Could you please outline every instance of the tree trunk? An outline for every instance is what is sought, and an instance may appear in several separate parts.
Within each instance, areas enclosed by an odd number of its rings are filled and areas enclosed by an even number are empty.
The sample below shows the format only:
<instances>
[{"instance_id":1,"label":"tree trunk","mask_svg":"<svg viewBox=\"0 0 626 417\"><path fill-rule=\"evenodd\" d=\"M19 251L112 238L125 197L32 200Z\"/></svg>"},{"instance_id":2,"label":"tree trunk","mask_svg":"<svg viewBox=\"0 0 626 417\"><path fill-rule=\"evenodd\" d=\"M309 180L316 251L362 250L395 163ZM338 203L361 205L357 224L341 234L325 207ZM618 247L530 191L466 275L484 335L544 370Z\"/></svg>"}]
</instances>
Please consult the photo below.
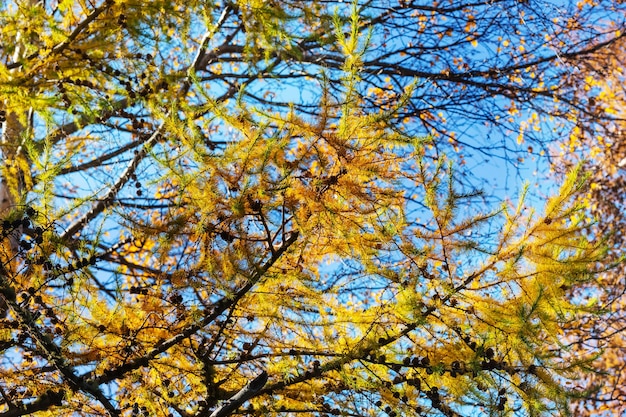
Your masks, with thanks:
<instances>
[{"instance_id":1,"label":"tree trunk","mask_svg":"<svg viewBox=\"0 0 626 417\"><path fill-rule=\"evenodd\" d=\"M23 158L23 145L32 127L32 109L25 114L19 114L11 108L10 104L6 101L0 104L0 124L1 128L0 145L0 162L1 166L0 175L0 221L7 220L21 199L21 195L24 191L23 170L23 165L18 163L19 158ZM15 260L19 247L19 240L22 232L21 228L11 228L11 232L6 236L7 230L3 230L5 238L0 243L0 263L2 274L0 285L3 289L2 294L11 287L10 277L14 275ZM26 46L23 32L17 32L15 40L15 50L11 60L16 63L22 60L26 53ZM6 315L7 305L3 294L0 298L0 318ZM34 7L39 0L27 0L23 3L17 7ZM12 77L21 70L19 66L10 71ZM23 125L22 120L27 121L28 125Z\"/></svg>"}]
</instances>

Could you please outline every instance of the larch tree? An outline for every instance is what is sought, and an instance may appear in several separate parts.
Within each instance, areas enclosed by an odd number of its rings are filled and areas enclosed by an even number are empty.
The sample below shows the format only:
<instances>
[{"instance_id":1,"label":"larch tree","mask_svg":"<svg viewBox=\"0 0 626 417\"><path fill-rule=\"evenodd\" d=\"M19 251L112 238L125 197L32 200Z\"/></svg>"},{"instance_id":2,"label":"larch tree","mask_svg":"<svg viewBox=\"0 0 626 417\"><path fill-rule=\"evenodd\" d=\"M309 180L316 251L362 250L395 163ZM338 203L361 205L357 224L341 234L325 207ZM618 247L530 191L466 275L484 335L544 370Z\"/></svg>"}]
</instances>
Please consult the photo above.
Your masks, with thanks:
<instances>
[{"instance_id":1,"label":"larch tree","mask_svg":"<svg viewBox=\"0 0 626 417\"><path fill-rule=\"evenodd\" d=\"M585 291L585 295L591 298L606 311L601 320L587 320L578 327L587 336L584 342L573 346L580 351L602 350L603 354L595 361L594 368L603 370L602 374L588 374L589 386L595 386L595 392L579 405L577 413L581 415L592 415L600 409L609 409L622 414L626 412L626 337L624 324L626 319L624 297L626 286L623 258L626 247L625 234L626 227L624 191L626 185L624 173L626 168L626 148L623 142L626 116L626 105L624 65L626 61L625 41L621 40L596 52L587 60L578 64L577 69L568 80L579 93L579 101L585 104L585 114L578 115L576 124L565 142L561 144L560 151L552 163L555 173L561 173L583 160L590 177L590 188L579 199L588 206L590 213L603 221L597 223L591 233L606 236L609 251L606 263L615 262L617 267L611 269L601 275L601 291Z\"/></svg>"},{"instance_id":2,"label":"larch tree","mask_svg":"<svg viewBox=\"0 0 626 417\"><path fill-rule=\"evenodd\" d=\"M0 5L0 113L2 124L2 200L0 294L0 416L108 416L347 415L355 416L568 415L572 402L594 394L585 377L592 374L601 346L583 352L569 347L589 340L578 324L602 319L605 311L584 297L601 289L607 250L581 202L587 177L577 166L540 210L527 207L521 194L496 204L475 169L485 156L515 165L527 157L543 157L576 122L580 94L569 78L579 64L622 39L620 5L613 2L484 1L416 2L233 1L101 0L40 1L14 0Z\"/></svg>"}]
</instances>

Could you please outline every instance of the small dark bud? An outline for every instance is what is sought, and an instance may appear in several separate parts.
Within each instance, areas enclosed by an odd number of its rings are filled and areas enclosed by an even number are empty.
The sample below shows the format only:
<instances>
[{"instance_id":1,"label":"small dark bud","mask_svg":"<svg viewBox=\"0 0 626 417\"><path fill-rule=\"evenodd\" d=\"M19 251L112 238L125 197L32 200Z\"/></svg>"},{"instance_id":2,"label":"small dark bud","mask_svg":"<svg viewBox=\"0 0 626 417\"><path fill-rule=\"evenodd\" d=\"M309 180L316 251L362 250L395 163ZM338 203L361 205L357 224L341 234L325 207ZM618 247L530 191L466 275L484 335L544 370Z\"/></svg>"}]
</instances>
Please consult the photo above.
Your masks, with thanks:
<instances>
[{"instance_id":1,"label":"small dark bud","mask_svg":"<svg viewBox=\"0 0 626 417\"><path fill-rule=\"evenodd\" d=\"M490 359L494 357L494 352L493 348L490 347L485 350L485 357L489 358Z\"/></svg>"},{"instance_id":2,"label":"small dark bud","mask_svg":"<svg viewBox=\"0 0 626 417\"><path fill-rule=\"evenodd\" d=\"M229 243L233 241L234 239L233 237L230 233L226 231L223 231L219 233L219 235L225 242Z\"/></svg>"}]
</instances>

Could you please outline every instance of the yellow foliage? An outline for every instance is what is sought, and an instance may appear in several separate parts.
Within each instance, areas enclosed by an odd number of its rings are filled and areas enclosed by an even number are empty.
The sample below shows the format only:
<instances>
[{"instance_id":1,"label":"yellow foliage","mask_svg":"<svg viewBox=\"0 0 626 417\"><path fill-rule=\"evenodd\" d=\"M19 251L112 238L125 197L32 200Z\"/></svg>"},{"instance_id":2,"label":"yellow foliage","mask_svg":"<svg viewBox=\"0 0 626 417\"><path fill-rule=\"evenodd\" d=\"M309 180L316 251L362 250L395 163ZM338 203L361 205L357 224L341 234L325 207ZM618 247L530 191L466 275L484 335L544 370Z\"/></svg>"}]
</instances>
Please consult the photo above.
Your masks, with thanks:
<instances>
[{"instance_id":1,"label":"yellow foliage","mask_svg":"<svg viewBox=\"0 0 626 417\"><path fill-rule=\"evenodd\" d=\"M512 100L488 122L516 123L518 144L530 141L548 119L538 108L531 112L512 92L560 100L542 82L542 69L520 58L537 46L516 32L487 37L480 11L464 7L445 17L436 1L426 13L407 1L377 17L365 2L332 10L328 3L243 0L235 2L65 1L16 3L0 7L0 42L22 54L0 51L0 107L11 128L3 138L1 175L11 193L1 218L0 323L0 415L21 415L210 415L265 371L269 378L236 413L251 415L361 415L438 413L452 416L468 407L495 415L505 394L528 415L540 415L546 402L555 410L566 410L573 394L562 388L563 381L575 381L586 369L588 359L561 348L579 334L573 329L578 319L592 317L591 303L566 296L568 291L592 283L604 253L600 244L587 237L589 219L574 202L583 184L581 172L573 172L540 216L520 204L488 212L476 206L480 194L457 182L476 161L467 155L466 134L452 126L467 104L453 97L479 84L480 95ZM478 48L509 64L506 73L486 65L475 73L469 56L438 57L423 68L409 68L416 50ZM403 19L414 19L414 39L397 38L376 26L411 7ZM575 152L586 138L584 129L575 128L563 149ZM388 45L404 47L388 62L371 59ZM596 77L586 78L589 91L605 87ZM611 146L598 138L597 157ZM521 12L514 20L532 18Z\"/></svg>"}]
</instances>

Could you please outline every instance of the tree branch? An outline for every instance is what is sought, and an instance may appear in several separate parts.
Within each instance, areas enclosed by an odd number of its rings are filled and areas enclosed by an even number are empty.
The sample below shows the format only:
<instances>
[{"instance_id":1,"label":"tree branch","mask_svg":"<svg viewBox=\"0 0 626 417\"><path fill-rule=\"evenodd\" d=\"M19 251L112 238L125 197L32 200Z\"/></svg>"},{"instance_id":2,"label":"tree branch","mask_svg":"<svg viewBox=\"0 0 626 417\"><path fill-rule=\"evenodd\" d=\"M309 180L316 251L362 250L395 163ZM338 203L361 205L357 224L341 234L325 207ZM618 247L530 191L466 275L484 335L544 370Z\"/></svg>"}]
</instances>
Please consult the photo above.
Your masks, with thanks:
<instances>
[{"instance_id":1,"label":"tree branch","mask_svg":"<svg viewBox=\"0 0 626 417\"><path fill-rule=\"evenodd\" d=\"M268 375L265 370L231 398L223 402L209 417L224 417L228 416L248 400L254 397L265 385L268 379Z\"/></svg>"},{"instance_id":2,"label":"tree branch","mask_svg":"<svg viewBox=\"0 0 626 417\"><path fill-rule=\"evenodd\" d=\"M218 301L213 306L213 310L197 323L188 327L173 337L157 345L151 350L144 355L131 360L120 366L103 372L103 374L97 377L93 373L93 371L82 376L86 378L92 378L93 383L98 385L112 381L120 378L129 372L147 365L150 361L166 351L197 332L212 322L229 308L236 304L265 274L291 245L296 242L299 232L292 232L288 239L283 242L283 243L264 264L254 271L247 284L245 285L231 297L224 297Z\"/></svg>"},{"instance_id":3,"label":"tree branch","mask_svg":"<svg viewBox=\"0 0 626 417\"><path fill-rule=\"evenodd\" d=\"M76 27L66 39L53 47L48 55L42 61L54 55L62 53L80 34L82 32L101 14L114 5L114 1L109 0L105 0L102 5L96 8L80 23ZM8 70L22 67L23 63L20 61L16 61L7 65ZM27 57L26 60L31 60L37 58L39 55L39 51L37 51Z\"/></svg>"},{"instance_id":4,"label":"tree branch","mask_svg":"<svg viewBox=\"0 0 626 417\"><path fill-rule=\"evenodd\" d=\"M150 147L155 144L160 137L165 125L164 121L157 129L145 142L142 147L135 155L122 174L115 183L109 190L106 195L95 203L90 210L85 213L62 233L60 237L63 240L71 237L82 229L87 224L105 210L109 206L111 205L116 195L130 179L139 164L147 154Z\"/></svg>"}]
</instances>

